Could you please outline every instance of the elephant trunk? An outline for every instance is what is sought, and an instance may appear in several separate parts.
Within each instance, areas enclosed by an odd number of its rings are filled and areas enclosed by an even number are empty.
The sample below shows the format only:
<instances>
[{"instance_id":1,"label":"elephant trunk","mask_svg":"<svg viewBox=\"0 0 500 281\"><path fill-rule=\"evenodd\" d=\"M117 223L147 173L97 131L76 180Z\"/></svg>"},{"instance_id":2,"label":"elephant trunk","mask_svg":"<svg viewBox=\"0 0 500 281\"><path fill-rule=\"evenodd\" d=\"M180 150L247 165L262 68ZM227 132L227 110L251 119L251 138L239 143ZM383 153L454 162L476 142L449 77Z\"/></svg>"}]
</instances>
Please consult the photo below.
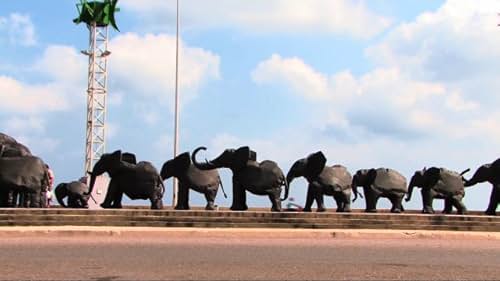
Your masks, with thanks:
<instances>
[{"instance_id":1,"label":"elephant trunk","mask_svg":"<svg viewBox=\"0 0 500 281\"><path fill-rule=\"evenodd\" d=\"M405 201L407 202L411 200L412 193L415 186L414 180L412 177L412 181L411 179L409 186L408 187L407 197L406 195Z\"/></svg>"},{"instance_id":2,"label":"elephant trunk","mask_svg":"<svg viewBox=\"0 0 500 281\"><path fill-rule=\"evenodd\" d=\"M201 170L210 170L218 168L215 164L210 161L207 160L206 163L201 163L196 160L196 154L201 150L206 150L206 147L197 147L193 152L191 156L191 159L195 167Z\"/></svg>"},{"instance_id":3,"label":"elephant trunk","mask_svg":"<svg viewBox=\"0 0 500 281\"><path fill-rule=\"evenodd\" d=\"M89 189L87 193L84 194L86 195L91 195L96 181L97 176L99 176L100 175L94 172L87 172L89 173L91 177L90 180Z\"/></svg>"},{"instance_id":4,"label":"elephant trunk","mask_svg":"<svg viewBox=\"0 0 500 281\"><path fill-rule=\"evenodd\" d=\"M358 195L358 189L357 191L358 184L358 180L357 175L355 175L352 180L351 186L354 196L353 201L354 203L357 199Z\"/></svg>"}]
</instances>

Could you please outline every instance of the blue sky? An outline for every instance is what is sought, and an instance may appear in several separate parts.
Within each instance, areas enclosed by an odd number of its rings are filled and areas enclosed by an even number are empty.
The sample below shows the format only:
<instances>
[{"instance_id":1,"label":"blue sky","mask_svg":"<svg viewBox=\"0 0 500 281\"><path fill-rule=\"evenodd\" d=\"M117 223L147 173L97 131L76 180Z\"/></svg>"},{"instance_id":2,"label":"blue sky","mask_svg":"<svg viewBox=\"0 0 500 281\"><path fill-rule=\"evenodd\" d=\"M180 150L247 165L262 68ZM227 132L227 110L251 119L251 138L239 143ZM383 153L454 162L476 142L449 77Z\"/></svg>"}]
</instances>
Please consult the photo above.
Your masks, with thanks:
<instances>
[{"instance_id":1,"label":"blue sky","mask_svg":"<svg viewBox=\"0 0 500 281\"><path fill-rule=\"evenodd\" d=\"M389 167L399 170L409 179L415 170L428 166L441 166L460 171L493 161L499 156L500 124L497 67L500 61L500 35L497 26L500 1L439 1L255 0L181 0L181 55L180 60L181 126L180 151L191 151L199 145L208 146L207 157L216 156L225 148L249 145L258 152L259 160L274 159L286 173L294 161L318 150L325 151L329 164L342 163L352 172L362 168ZM0 104L0 130L25 143L54 168L57 182L73 180L82 175L84 166L86 61L79 51L87 47L88 30L82 25L74 25L71 20L77 15L74 1L3 0L0 9L0 93L5 102ZM175 1L141 0L121 0L117 21L121 32L111 32L109 66L108 134L107 151L119 149L135 152L139 159L153 162L158 169L172 155L175 43ZM485 184L468 189L465 204L470 209L485 210L491 187ZM293 182L290 193L300 204L305 201L305 180ZM248 194L249 206L269 206L268 199ZM204 205L203 196L192 192L192 204ZM421 209L420 193L406 207ZM223 170L223 179L230 194L230 171ZM230 199L218 196L217 203L222 206L230 206ZM169 180L165 202L171 202L171 184ZM364 208L364 202L355 202L354 208ZM327 207L335 207L332 199L326 199ZM388 207L388 202L381 199L379 207Z\"/></svg>"}]
</instances>

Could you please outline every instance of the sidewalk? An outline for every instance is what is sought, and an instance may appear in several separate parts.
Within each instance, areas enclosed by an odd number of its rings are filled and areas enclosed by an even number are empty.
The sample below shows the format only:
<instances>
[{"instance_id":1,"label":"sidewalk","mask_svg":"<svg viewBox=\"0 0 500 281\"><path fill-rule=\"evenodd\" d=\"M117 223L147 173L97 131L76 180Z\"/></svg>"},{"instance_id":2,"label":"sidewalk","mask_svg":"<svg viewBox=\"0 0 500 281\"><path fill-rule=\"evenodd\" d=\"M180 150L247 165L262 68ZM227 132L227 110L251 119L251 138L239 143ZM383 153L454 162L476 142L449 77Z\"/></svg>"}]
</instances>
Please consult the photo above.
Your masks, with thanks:
<instances>
[{"instance_id":1,"label":"sidewalk","mask_svg":"<svg viewBox=\"0 0 500 281\"><path fill-rule=\"evenodd\" d=\"M466 240L470 239L483 240L500 240L500 233L494 232L436 231L414 230L391 230L369 229L286 229L264 228L171 228L149 227L109 227L73 226L45 226L21 227L18 226L14 227L0 227L0 238L45 237L72 237L81 236L139 238L157 237L174 238L187 237L191 238L202 237L225 238L270 239L361 239L373 238L380 239L447 239Z\"/></svg>"}]
</instances>

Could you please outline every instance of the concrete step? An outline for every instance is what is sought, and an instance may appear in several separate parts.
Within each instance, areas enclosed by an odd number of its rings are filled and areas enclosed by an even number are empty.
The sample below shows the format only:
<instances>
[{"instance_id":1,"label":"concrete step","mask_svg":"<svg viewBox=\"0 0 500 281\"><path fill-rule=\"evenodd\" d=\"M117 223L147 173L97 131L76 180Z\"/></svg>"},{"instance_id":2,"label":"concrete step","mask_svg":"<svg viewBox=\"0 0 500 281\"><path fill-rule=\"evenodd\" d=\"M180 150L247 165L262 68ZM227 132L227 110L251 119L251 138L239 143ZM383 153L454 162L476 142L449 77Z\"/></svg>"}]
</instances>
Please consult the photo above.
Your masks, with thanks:
<instances>
[{"instance_id":1,"label":"concrete step","mask_svg":"<svg viewBox=\"0 0 500 281\"><path fill-rule=\"evenodd\" d=\"M236 227L283 228L312 228L367 229L445 230L482 231L500 232L500 217L471 215L429 215L417 214L363 213L337 213L333 212L317 213L308 213L286 212L276 213L261 211L234 212L230 211L207 211L195 210L185 211L133 209L105 210L53 209L0 209L0 226L60 226L65 225L88 226L145 226L168 227Z\"/></svg>"},{"instance_id":2,"label":"concrete step","mask_svg":"<svg viewBox=\"0 0 500 281\"><path fill-rule=\"evenodd\" d=\"M190 222L186 221L182 222L134 221L117 221L109 222L97 221L93 222L71 221L59 220L57 221L18 221L8 222L4 221L0 222L0 226L61 226L65 225L80 226L111 226L140 227L195 227L208 228L212 227L223 228L289 228L316 229L392 229L397 230L436 230L459 231L470 231L493 232L498 232L498 228L485 226L468 226L446 225L414 225L414 226L395 224L350 224L331 224L309 223L298 224L282 223L243 223L227 222L214 224L213 222Z\"/></svg>"}]
</instances>

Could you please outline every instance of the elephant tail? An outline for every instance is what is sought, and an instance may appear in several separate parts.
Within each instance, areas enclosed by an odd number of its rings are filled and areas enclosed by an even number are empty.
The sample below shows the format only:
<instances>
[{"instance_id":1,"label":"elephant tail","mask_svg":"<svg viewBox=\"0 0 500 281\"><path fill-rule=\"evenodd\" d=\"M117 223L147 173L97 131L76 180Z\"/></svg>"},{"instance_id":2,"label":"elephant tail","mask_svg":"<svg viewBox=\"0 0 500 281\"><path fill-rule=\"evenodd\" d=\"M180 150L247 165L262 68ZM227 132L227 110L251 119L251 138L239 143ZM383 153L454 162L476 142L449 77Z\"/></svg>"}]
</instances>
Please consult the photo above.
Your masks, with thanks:
<instances>
[{"instance_id":1,"label":"elephant tail","mask_svg":"<svg viewBox=\"0 0 500 281\"><path fill-rule=\"evenodd\" d=\"M466 169L460 173L460 176L462 176L470 171L470 168L468 168Z\"/></svg>"},{"instance_id":2,"label":"elephant tail","mask_svg":"<svg viewBox=\"0 0 500 281\"><path fill-rule=\"evenodd\" d=\"M287 200L289 193L289 185L285 177L283 177L281 184L281 186L285 186L285 191L284 198L279 199L282 201L283 201Z\"/></svg>"},{"instance_id":3,"label":"elephant tail","mask_svg":"<svg viewBox=\"0 0 500 281\"><path fill-rule=\"evenodd\" d=\"M227 199L227 194L225 192L222 181L219 175L218 177L220 186L221 186L222 191L225 198Z\"/></svg>"},{"instance_id":4,"label":"elephant tail","mask_svg":"<svg viewBox=\"0 0 500 281\"><path fill-rule=\"evenodd\" d=\"M159 185L161 188L161 198L163 198L165 191L165 186L161 177L162 176L158 176L158 179Z\"/></svg>"}]
</instances>

